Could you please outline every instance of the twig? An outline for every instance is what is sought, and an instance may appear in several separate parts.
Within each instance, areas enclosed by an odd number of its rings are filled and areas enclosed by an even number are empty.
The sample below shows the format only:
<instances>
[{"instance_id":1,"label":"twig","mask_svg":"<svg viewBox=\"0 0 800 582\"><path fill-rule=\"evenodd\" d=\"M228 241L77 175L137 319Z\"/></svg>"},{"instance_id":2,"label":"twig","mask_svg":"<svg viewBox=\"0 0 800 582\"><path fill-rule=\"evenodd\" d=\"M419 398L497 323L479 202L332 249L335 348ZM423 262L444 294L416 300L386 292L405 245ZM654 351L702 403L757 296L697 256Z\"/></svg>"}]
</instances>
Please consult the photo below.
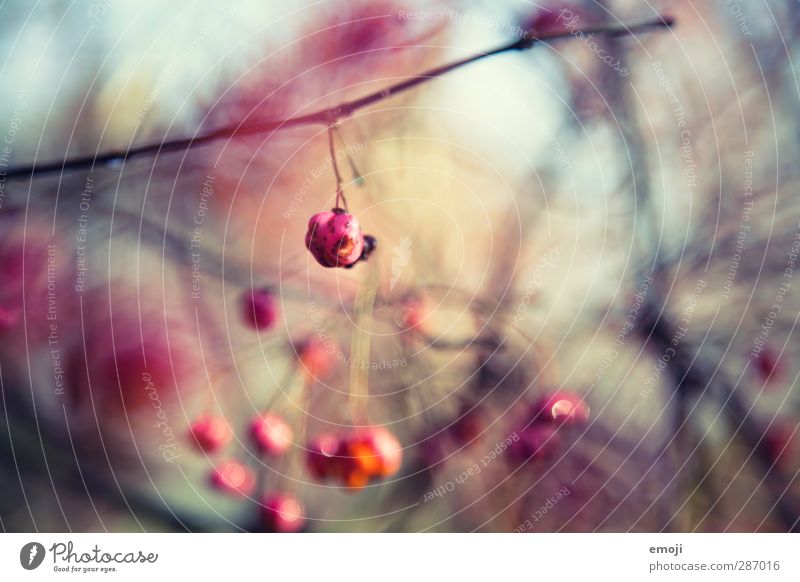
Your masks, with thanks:
<instances>
[{"instance_id":1,"label":"twig","mask_svg":"<svg viewBox=\"0 0 800 582\"><path fill-rule=\"evenodd\" d=\"M331 161L336 183L336 199L335 206L338 208L342 204L345 210L349 212L347 202L343 191L341 175L338 166L334 142L334 133L335 123L334 123L330 125L329 124L327 134Z\"/></svg>"},{"instance_id":2,"label":"twig","mask_svg":"<svg viewBox=\"0 0 800 582\"><path fill-rule=\"evenodd\" d=\"M644 341L662 350L668 348L675 350L668 369L677 391L686 393L684 397L711 395L721 402L721 408L735 435L754 454L749 458L769 477L763 482L775 502L775 514L788 532L800 532L800 508L795 500L784 493L790 489L791 479L777 468L771 460L768 447L748 408L734 387L724 376L719 369L712 371L695 362L684 344L674 345L669 339L675 337L674 325L661 307L653 304L652 300L647 300L643 306L639 333Z\"/></svg>"},{"instance_id":3,"label":"twig","mask_svg":"<svg viewBox=\"0 0 800 582\"><path fill-rule=\"evenodd\" d=\"M279 130L308 125L331 125L342 119L350 116L361 109L414 88L424 83L467 65L503 53L530 49L537 43L569 37L580 34L608 34L614 36L631 35L650 28L669 28L674 22L669 16L660 18L629 26L612 27L604 25L577 30L563 31L540 36L527 32L519 39L486 52L479 53L432 69L393 85L360 98L307 114L285 119L270 120L248 124L243 122L192 137L165 141L117 151L109 151L90 156L80 157L30 165L10 167L5 174L6 179L20 179L37 177L43 175L90 168L100 165L117 165L134 158L157 156L163 153L180 152L220 140L271 133Z\"/></svg>"}]
</instances>

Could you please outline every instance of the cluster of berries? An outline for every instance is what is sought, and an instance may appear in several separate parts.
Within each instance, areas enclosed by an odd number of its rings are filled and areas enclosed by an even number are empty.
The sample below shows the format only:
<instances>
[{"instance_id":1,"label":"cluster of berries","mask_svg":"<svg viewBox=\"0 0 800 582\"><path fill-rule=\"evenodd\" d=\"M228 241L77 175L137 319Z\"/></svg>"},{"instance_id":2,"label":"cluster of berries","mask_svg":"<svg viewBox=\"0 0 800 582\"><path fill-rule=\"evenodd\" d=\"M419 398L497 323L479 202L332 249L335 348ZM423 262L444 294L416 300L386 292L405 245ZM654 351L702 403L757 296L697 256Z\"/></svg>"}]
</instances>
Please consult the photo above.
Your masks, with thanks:
<instances>
[{"instance_id":1,"label":"cluster of berries","mask_svg":"<svg viewBox=\"0 0 800 582\"><path fill-rule=\"evenodd\" d=\"M307 461L310 472L317 478L334 480L351 489L356 490L364 487L373 481L390 477L398 471L402 461L403 451L399 442L391 432L382 427L362 427L341 435L327 433L319 436L312 441L307 448Z\"/></svg>"},{"instance_id":2,"label":"cluster of berries","mask_svg":"<svg viewBox=\"0 0 800 582\"><path fill-rule=\"evenodd\" d=\"M298 531L303 527L305 522L303 506L295 497L285 492L272 491L265 494L260 501L260 516L263 527L269 531L288 533ZM265 413L258 416L249 424L249 436L254 446L261 455L269 457L278 457L284 454L292 443L293 431L283 418L273 413ZM256 481L255 473L247 465L235 460L226 460L219 463L212 468L209 478L210 485L223 493L247 498L254 492ZM190 438L198 449L205 454L213 454L219 452L231 441L232 435L230 427L222 417L206 415L193 422L189 428Z\"/></svg>"}]
</instances>

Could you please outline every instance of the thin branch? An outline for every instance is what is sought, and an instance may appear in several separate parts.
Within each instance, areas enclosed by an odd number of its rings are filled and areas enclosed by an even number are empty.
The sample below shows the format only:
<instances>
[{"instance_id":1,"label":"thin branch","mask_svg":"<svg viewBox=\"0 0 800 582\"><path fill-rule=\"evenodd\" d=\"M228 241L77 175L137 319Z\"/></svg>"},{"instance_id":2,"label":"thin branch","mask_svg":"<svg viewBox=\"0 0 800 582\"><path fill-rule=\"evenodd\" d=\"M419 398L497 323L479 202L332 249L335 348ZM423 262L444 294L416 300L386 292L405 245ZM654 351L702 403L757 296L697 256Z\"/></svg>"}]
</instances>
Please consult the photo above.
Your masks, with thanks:
<instances>
[{"instance_id":1,"label":"thin branch","mask_svg":"<svg viewBox=\"0 0 800 582\"><path fill-rule=\"evenodd\" d=\"M711 370L704 366L689 353L689 347L683 343L675 345L670 340L675 337L675 325L659 304L655 304L651 298L643 304L639 333L644 342L649 343L660 350L669 348L675 351L668 368L676 390L694 397L714 396L720 403L722 411L730 424L734 437L739 439L753 454L747 458L767 476L763 481L775 504L774 511L787 532L800 532L800 507L796 501L785 493L791 489L792 477L781 471L773 462L763 435L752 415L751 411L735 388L719 369Z\"/></svg>"},{"instance_id":2,"label":"thin branch","mask_svg":"<svg viewBox=\"0 0 800 582\"><path fill-rule=\"evenodd\" d=\"M349 152L349 147L340 129L339 124L335 124L333 129L344 149L344 153L350 167L351 172L353 176L353 182L358 185L362 184L363 176L356 166L355 162Z\"/></svg>"},{"instance_id":3,"label":"thin branch","mask_svg":"<svg viewBox=\"0 0 800 582\"><path fill-rule=\"evenodd\" d=\"M432 69L393 85L360 98L307 114L289 118L251 123L242 123L217 129L194 137L165 141L117 151L109 151L90 156L80 157L24 166L10 167L5 174L6 179L22 179L103 166L114 166L135 158L157 156L164 153L178 152L205 145L220 140L271 133L279 130L308 125L330 125L353 114L361 109L404 92L469 64L503 53L530 49L537 43L585 34L606 34L614 36L627 36L651 28L670 28L674 22L672 18L660 17L656 19L633 25L616 27L604 25L571 31L561 31L540 36L527 32L519 39L489 51L476 54Z\"/></svg>"},{"instance_id":4,"label":"thin branch","mask_svg":"<svg viewBox=\"0 0 800 582\"><path fill-rule=\"evenodd\" d=\"M334 140L334 133L335 123L328 126L327 132L329 149L331 161L336 183L336 199L335 206L338 208L342 204L345 210L349 212L348 206L344 194L342 185L343 181L339 169L336 154Z\"/></svg>"}]
</instances>

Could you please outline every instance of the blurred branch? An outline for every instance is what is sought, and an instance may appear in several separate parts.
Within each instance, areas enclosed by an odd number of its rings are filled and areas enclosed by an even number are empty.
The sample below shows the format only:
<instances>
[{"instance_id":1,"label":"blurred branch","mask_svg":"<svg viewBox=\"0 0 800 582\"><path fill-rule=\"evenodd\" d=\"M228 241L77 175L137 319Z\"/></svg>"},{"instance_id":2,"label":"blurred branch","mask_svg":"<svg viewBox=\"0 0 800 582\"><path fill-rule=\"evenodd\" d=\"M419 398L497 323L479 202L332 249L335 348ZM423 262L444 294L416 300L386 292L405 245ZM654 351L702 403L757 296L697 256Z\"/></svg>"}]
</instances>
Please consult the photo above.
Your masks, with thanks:
<instances>
[{"instance_id":1,"label":"blurred branch","mask_svg":"<svg viewBox=\"0 0 800 582\"><path fill-rule=\"evenodd\" d=\"M787 532L800 532L800 508L786 493L790 488L791 480L775 466L763 434L742 398L718 368L712 371L703 366L688 351L684 342L676 344L670 340L675 337L675 329L664 311L648 299L643 306L641 324L639 332L644 341L653 345L657 350L672 349L674 354L668 367L677 392L687 396L712 392L721 402L722 413L732 426L734 437L738 437L753 454L748 458L753 460L768 478L763 481L775 501L775 513Z\"/></svg>"},{"instance_id":2,"label":"blurred branch","mask_svg":"<svg viewBox=\"0 0 800 582\"><path fill-rule=\"evenodd\" d=\"M38 164L10 167L5 173L6 179L22 179L91 168L100 165L117 165L134 158L157 156L164 153L184 151L224 139L272 133L279 130L308 125L325 125L330 126L339 120L350 116L361 109L399 94L467 65L500 54L531 49L537 42L545 42L579 35L604 34L614 37L631 35L650 28L668 28L674 24L670 17L660 17L652 20L628 26L598 26L559 32L538 36L532 31L527 31L518 40L501 46L487 52L483 52L437 67L368 95L311 113L286 119L278 119L248 124L244 123L223 127L194 137L166 141L118 151L111 151L88 156L61 160Z\"/></svg>"},{"instance_id":3,"label":"blurred branch","mask_svg":"<svg viewBox=\"0 0 800 582\"><path fill-rule=\"evenodd\" d=\"M75 448L76 442L71 435L57 432L39 418L32 400L29 404L13 390L7 390L0 382L0 429L6 436L0 438L0 468L9 475L25 473L40 476L47 473L54 480L53 487L57 485L77 496L87 496L92 503L101 500L128 514L138 523L139 518L149 519L175 531L201 532L206 531L219 531L219 524L203 516L176 511L162 499L155 501L142 494L121 489L118 479L109 480L96 477L96 468L81 468L77 458L100 459L99 455L79 455ZM27 446L24 438L12 436L27 434L25 430L12 429L12 421L27 427L38 426L39 439Z\"/></svg>"}]
</instances>

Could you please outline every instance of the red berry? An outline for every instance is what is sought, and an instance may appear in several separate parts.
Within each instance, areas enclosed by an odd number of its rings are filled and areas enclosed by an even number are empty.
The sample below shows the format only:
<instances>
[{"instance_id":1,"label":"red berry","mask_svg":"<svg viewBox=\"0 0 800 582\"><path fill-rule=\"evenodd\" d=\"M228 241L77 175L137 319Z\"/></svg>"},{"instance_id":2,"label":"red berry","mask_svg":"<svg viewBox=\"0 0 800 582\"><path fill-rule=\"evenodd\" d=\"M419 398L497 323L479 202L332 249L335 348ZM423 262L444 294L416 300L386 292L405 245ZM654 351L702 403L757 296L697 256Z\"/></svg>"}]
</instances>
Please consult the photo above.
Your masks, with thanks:
<instances>
[{"instance_id":1,"label":"red berry","mask_svg":"<svg viewBox=\"0 0 800 582\"><path fill-rule=\"evenodd\" d=\"M780 358L771 347L767 346L758 354L755 363L757 372L762 382L767 386L780 380L782 376L782 368Z\"/></svg>"},{"instance_id":2,"label":"red berry","mask_svg":"<svg viewBox=\"0 0 800 582\"><path fill-rule=\"evenodd\" d=\"M341 209L334 209L330 211L322 212L311 217L308 223L308 229L305 239L305 245L317 261L324 267L345 267L353 264L360 259L364 246L364 239L358 222L355 217Z\"/></svg>"},{"instance_id":3,"label":"red berry","mask_svg":"<svg viewBox=\"0 0 800 582\"><path fill-rule=\"evenodd\" d=\"M250 429L252 438L259 451L263 454L275 456L279 455L285 452L292 443L293 433L289 425L278 415L266 413L256 418L252 423Z\"/></svg>"},{"instance_id":4,"label":"red berry","mask_svg":"<svg viewBox=\"0 0 800 582\"><path fill-rule=\"evenodd\" d=\"M339 449L340 443L339 438L331 434L323 434L312 440L307 446L307 466L314 477L320 479L332 478L339 472L338 467L339 457L336 456Z\"/></svg>"},{"instance_id":5,"label":"red berry","mask_svg":"<svg viewBox=\"0 0 800 582\"><path fill-rule=\"evenodd\" d=\"M341 441L338 455L341 459L342 478L345 485L352 488L361 488L374 479L389 477L397 472L401 466L403 452L400 444L393 434L383 427L369 427L355 430L351 435Z\"/></svg>"},{"instance_id":6,"label":"red berry","mask_svg":"<svg viewBox=\"0 0 800 582\"><path fill-rule=\"evenodd\" d=\"M796 430L792 424L782 421L777 421L772 424L763 437L763 442L771 461L781 467L789 457L791 457L794 451L794 445L793 441Z\"/></svg>"},{"instance_id":7,"label":"red berry","mask_svg":"<svg viewBox=\"0 0 800 582\"><path fill-rule=\"evenodd\" d=\"M231 432L229 426L223 418L214 416L203 416L192 423L189 430L190 434L199 450L206 453L212 453L217 451L224 447L231 439Z\"/></svg>"},{"instance_id":8,"label":"red berry","mask_svg":"<svg viewBox=\"0 0 800 582\"><path fill-rule=\"evenodd\" d=\"M257 330L266 330L272 328L277 318L277 309L272 292L266 288L258 288L245 292L242 298L242 306L244 321L250 326Z\"/></svg>"},{"instance_id":9,"label":"red berry","mask_svg":"<svg viewBox=\"0 0 800 582\"><path fill-rule=\"evenodd\" d=\"M448 428L448 432L457 444L462 445L471 445L479 438L485 427L485 424L475 409L470 409L466 407L462 407L459 418L452 424Z\"/></svg>"},{"instance_id":10,"label":"red berry","mask_svg":"<svg viewBox=\"0 0 800 582\"><path fill-rule=\"evenodd\" d=\"M193 346L184 320L171 313L169 322L162 321L153 313L139 317L135 303L120 302L119 307L103 304L102 293L90 294L84 303L93 307L86 311L85 334L82 341L67 355L68 390L75 408L93 407L101 411L100 420L109 423L121 420L136 411L150 409L159 402L168 410L178 405L178 400L197 386L196 376L202 367L197 360L197 351Z\"/></svg>"},{"instance_id":11,"label":"red berry","mask_svg":"<svg viewBox=\"0 0 800 582\"><path fill-rule=\"evenodd\" d=\"M589 418L589 408L579 396L573 393L565 391L559 391L552 394L542 396L534 405L532 410L533 418L538 422L552 422L569 425L578 425L586 423Z\"/></svg>"},{"instance_id":12,"label":"red berry","mask_svg":"<svg viewBox=\"0 0 800 582\"><path fill-rule=\"evenodd\" d=\"M310 337L298 343L295 348L303 369L311 378L323 378L329 374L334 363L334 354L336 349L332 342L323 342L315 337Z\"/></svg>"},{"instance_id":13,"label":"red berry","mask_svg":"<svg viewBox=\"0 0 800 582\"><path fill-rule=\"evenodd\" d=\"M236 461L226 461L214 468L211 473L211 483L213 487L225 493L243 496L247 496L252 492L255 485L255 476L251 469Z\"/></svg>"},{"instance_id":14,"label":"red berry","mask_svg":"<svg viewBox=\"0 0 800 582\"><path fill-rule=\"evenodd\" d=\"M390 477L398 471L402 461L403 451L399 442L391 432L382 427L368 427L354 430L350 434L340 437L328 434L319 436L309 444L308 463L309 469L315 477L322 479L329 478L340 480L343 485L355 489L362 488L375 479Z\"/></svg>"},{"instance_id":15,"label":"red berry","mask_svg":"<svg viewBox=\"0 0 800 582\"><path fill-rule=\"evenodd\" d=\"M388 430L382 427L372 427L374 428L362 429L356 437L370 444L380 461L379 472L379 476L384 478L394 475L399 469L402 463L403 451L401 444L393 434Z\"/></svg>"},{"instance_id":16,"label":"red berry","mask_svg":"<svg viewBox=\"0 0 800 582\"><path fill-rule=\"evenodd\" d=\"M304 509L301 503L291 495L283 493L271 493L266 496L262 503L262 516L265 528L270 531L281 533L291 533L299 531L303 526L305 522L304 513Z\"/></svg>"}]
</instances>

